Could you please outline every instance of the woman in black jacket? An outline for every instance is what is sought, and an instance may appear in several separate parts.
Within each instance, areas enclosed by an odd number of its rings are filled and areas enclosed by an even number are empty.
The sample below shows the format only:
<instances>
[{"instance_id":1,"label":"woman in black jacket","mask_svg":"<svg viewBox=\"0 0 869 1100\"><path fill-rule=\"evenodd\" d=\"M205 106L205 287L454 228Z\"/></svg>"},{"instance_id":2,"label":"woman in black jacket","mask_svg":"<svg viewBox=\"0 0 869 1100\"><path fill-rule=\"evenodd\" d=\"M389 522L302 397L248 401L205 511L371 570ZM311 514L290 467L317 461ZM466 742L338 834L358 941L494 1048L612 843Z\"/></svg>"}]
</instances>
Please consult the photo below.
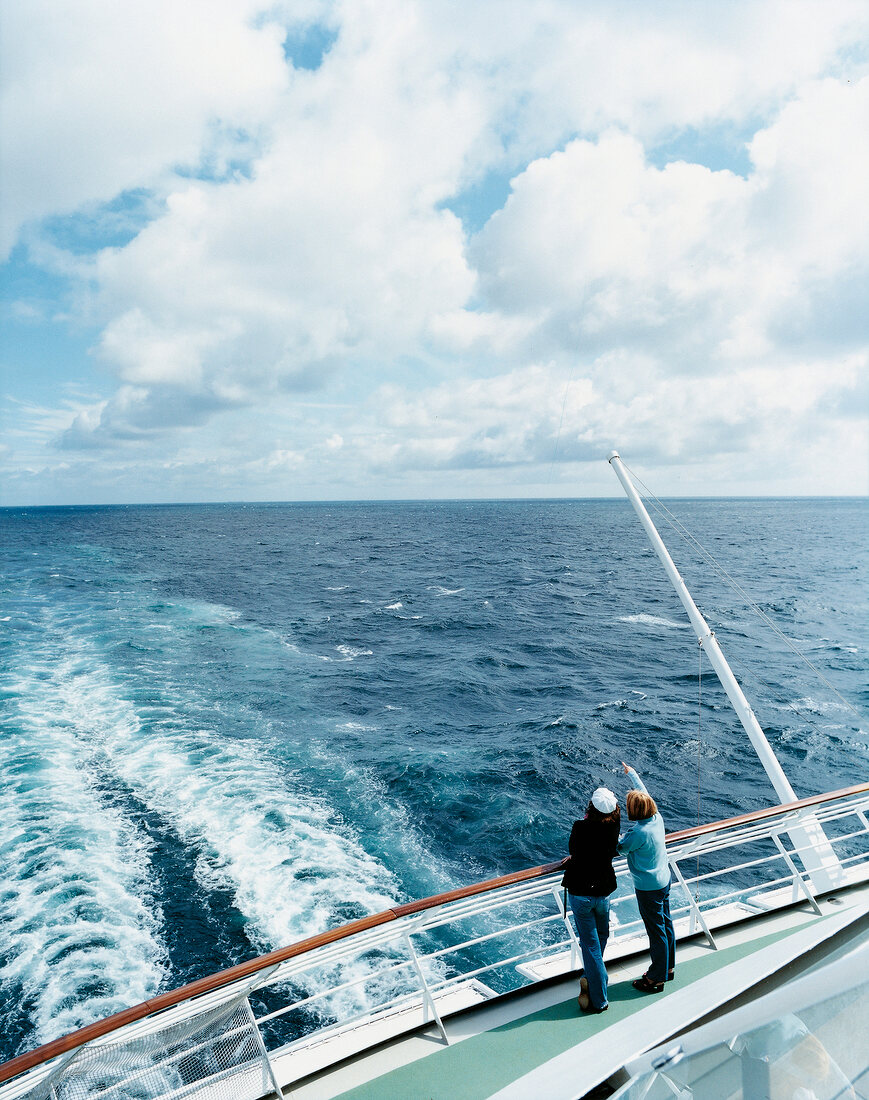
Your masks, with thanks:
<instances>
[{"instance_id":1,"label":"woman in black jacket","mask_svg":"<svg viewBox=\"0 0 869 1100\"><path fill-rule=\"evenodd\" d=\"M579 1006L583 1011L597 1013L605 1011L608 1006L606 970L602 959L609 932L609 895L616 890L616 879L612 864L617 851L620 823L620 812L615 795L607 788L601 787L594 791L584 819L574 822L569 841L570 859L566 866L563 884L567 889L583 957L584 974L580 984Z\"/></svg>"}]
</instances>

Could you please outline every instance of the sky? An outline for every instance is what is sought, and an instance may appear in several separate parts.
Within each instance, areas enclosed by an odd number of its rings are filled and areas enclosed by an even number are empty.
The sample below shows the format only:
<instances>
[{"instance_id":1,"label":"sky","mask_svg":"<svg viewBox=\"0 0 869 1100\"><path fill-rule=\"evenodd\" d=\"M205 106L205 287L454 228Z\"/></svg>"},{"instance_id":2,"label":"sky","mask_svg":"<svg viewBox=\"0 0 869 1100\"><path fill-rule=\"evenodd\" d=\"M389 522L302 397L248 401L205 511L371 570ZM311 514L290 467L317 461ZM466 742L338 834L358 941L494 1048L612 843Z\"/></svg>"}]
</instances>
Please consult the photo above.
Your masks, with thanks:
<instances>
[{"instance_id":1,"label":"sky","mask_svg":"<svg viewBox=\"0 0 869 1100\"><path fill-rule=\"evenodd\" d=\"M869 9L864 0L604 0L276 0L6 0L0 28L0 322L0 504L10 506L149 502L619 496L606 456L614 447L658 495L864 495L869 491Z\"/></svg>"}]
</instances>

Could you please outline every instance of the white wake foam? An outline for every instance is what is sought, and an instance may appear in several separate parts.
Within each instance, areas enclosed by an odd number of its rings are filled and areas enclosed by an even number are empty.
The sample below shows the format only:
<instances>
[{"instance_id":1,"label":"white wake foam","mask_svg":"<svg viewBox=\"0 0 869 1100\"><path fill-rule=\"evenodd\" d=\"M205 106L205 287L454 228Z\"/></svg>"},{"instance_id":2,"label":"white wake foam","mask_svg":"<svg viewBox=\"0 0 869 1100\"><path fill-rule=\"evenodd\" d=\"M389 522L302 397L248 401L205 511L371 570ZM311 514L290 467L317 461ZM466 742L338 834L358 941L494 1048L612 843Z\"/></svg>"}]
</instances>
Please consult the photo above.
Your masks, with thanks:
<instances>
[{"instance_id":1,"label":"white wake foam","mask_svg":"<svg viewBox=\"0 0 869 1100\"><path fill-rule=\"evenodd\" d=\"M337 651L341 654L344 659L350 661L362 656L373 656L373 651L369 649L365 649L354 647L346 644L342 644L335 647Z\"/></svg>"},{"instance_id":2,"label":"white wake foam","mask_svg":"<svg viewBox=\"0 0 869 1100\"><path fill-rule=\"evenodd\" d=\"M93 760L84 752L59 696L57 670L34 659L32 652L27 667L5 681L11 699L6 734L0 741L0 769L4 777L0 801L0 853L3 863L2 907L5 919L0 927L0 943L5 962L0 977L6 989L17 988L30 1011L38 1041L43 1042L155 994L165 974L166 952L161 936L161 915L152 895L148 842L93 786Z\"/></svg>"},{"instance_id":3,"label":"white wake foam","mask_svg":"<svg viewBox=\"0 0 869 1100\"><path fill-rule=\"evenodd\" d=\"M173 823L182 840L198 849L197 874L204 885L229 889L238 908L250 919L252 935L266 949L322 930L335 922L335 912L352 903L367 913L394 904L392 876L350 836L336 827L331 809L266 758L261 747L238 741L224 742L215 729L187 729L182 715L170 709L145 724L104 672L86 660L67 681L67 706L80 735L105 753L107 763L148 806Z\"/></svg>"},{"instance_id":4,"label":"white wake foam","mask_svg":"<svg viewBox=\"0 0 869 1100\"><path fill-rule=\"evenodd\" d=\"M663 627L677 629L689 628L690 624L675 622L665 618L644 613L640 613L626 616L620 616L618 621L628 623L652 627Z\"/></svg>"}]
</instances>

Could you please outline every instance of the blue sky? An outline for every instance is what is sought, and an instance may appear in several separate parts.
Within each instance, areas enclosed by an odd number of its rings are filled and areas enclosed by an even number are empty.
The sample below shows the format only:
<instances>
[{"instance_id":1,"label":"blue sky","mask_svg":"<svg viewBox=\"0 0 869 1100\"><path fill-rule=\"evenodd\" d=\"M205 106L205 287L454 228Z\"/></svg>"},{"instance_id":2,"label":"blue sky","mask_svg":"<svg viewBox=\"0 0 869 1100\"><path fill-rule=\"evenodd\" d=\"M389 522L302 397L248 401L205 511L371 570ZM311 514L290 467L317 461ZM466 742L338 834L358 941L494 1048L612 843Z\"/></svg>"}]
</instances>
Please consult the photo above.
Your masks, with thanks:
<instances>
[{"instance_id":1,"label":"blue sky","mask_svg":"<svg viewBox=\"0 0 869 1100\"><path fill-rule=\"evenodd\" d=\"M461 8L448 0L259 3L254 0L129 1L120 5L10 0L4 11L0 153L2 284L0 503L10 505L159 501L616 495L604 458L614 446L662 494L866 494L869 490L869 218L869 10L863 2L734 0L727 4L478 0Z\"/></svg>"}]
</instances>

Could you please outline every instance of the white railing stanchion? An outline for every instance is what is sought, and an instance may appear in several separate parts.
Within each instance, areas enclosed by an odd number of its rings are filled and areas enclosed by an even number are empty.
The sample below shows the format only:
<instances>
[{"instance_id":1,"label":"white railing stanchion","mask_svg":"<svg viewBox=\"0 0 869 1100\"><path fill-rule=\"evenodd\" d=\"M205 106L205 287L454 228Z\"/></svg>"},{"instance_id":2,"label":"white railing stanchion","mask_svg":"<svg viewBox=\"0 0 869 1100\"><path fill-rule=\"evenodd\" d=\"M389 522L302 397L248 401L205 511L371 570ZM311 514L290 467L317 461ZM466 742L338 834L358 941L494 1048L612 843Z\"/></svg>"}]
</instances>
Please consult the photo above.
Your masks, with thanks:
<instances>
[{"instance_id":1,"label":"white railing stanchion","mask_svg":"<svg viewBox=\"0 0 869 1100\"><path fill-rule=\"evenodd\" d=\"M404 932L403 938L411 957L411 961L419 980L424 1003L437 1025L445 1045L449 1046L449 1039L444 1025L436 1006L434 999L411 939L409 932Z\"/></svg>"},{"instance_id":2,"label":"white railing stanchion","mask_svg":"<svg viewBox=\"0 0 869 1100\"><path fill-rule=\"evenodd\" d=\"M307 1051L348 1031L389 1018L386 1030L402 1031L427 1026L448 1044L444 1020L451 1013L523 987L528 982L553 977L579 965L581 950L559 885L563 867L555 862L395 908L283 949L125 1011L122 1016L89 1026L0 1067L0 1100L19 1100L35 1092L55 1100L93 1054L110 1043L127 1064L112 1093L138 1082L146 1071L136 1053L139 1040L202 1021L203 1031L165 1061L168 1070L185 1056L196 1054L198 1082L214 1084L253 1071L263 1091L292 1071L294 1052ZM869 833L869 783L674 833L668 837L668 860L674 880L686 894L675 909L682 938L702 932L712 948L718 947L710 930L808 901L815 913L822 914L822 899L794 837L803 823L793 815L806 811L836 826L832 843L866 849L861 839ZM242 1064L216 1068L205 1054L212 1040L206 1014L231 1002L242 1012L221 1026L220 1039L233 1045L243 1031L249 1045ZM301 1018L301 1035L269 1052L264 1025L272 1020L317 1004L319 1010ZM637 951L639 920L614 926L611 942L617 953ZM854 883L866 880L869 856L865 850L841 859ZM633 897L625 861L615 864L620 894L612 899L615 913ZM249 998L254 988L271 988L270 1008L258 1019ZM342 992L365 988L371 979L378 979L376 1004L365 997L341 997ZM681 863L698 858L697 877L682 872ZM500 975L489 988L487 974ZM374 1043L384 1028L370 1031ZM160 1093L167 1100L181 1092Z\"/></svg>"},{"instance_id":3,"label":"white railing stanchion","mask_svg":"<svg viewBox=\"0 0 869 1100\"><path fill-rule=\"evenodd\" d=\"M676 858L671 857L669 861L669 865L676 876L687 897L690 910L692 916L692 920L696 919L702 928L705 935L711 946L714 950L718 949L716 942L706 923L699 906L693 896L685 881L680 869Z\"/></svg>"},{"instance_id":4,"label":"white railing stanchion","mask_svg":"<svg viewBox=\"0 0 869 1100\"><path fill-rule=\"evenodd\" d=\"M811 889L794 863L792 858L784 846L778 833L773 833L772 838L792 873L794 890L794 900L796 901L798 889L802 891L817 914L821 916L821 910Z\"/></svg>"},{"instance_id":5,"label":"white railing stanchion","mask_svg":"<svg viewBox=\"0 0 869 1100\"><path fill-rule=\"evenodd\" d=\"M262 1056L268 1079L270 1080L274 1091L279 1100L283 1100L286 1095L292 1096L292 1092L285 1094L278 1082L273 1066L249 1001L249 997L245 996L244 1001L246 1013L252 1026L259 1049Z\"/></svg>"},{"instance_id":6,"label":"white railing stanchion","mask_svg":"<svg viewBox=\"0 0 869 1100\"><path fill-rule=\"evenodd\" d=\"M570 971L580 968L581 951L576 933L568 915L568 910L565 898L564 888L554 886L552 892L555 898L558 910L561 914L567 930L570 941Z\"/></svg>"}]
</instances>

